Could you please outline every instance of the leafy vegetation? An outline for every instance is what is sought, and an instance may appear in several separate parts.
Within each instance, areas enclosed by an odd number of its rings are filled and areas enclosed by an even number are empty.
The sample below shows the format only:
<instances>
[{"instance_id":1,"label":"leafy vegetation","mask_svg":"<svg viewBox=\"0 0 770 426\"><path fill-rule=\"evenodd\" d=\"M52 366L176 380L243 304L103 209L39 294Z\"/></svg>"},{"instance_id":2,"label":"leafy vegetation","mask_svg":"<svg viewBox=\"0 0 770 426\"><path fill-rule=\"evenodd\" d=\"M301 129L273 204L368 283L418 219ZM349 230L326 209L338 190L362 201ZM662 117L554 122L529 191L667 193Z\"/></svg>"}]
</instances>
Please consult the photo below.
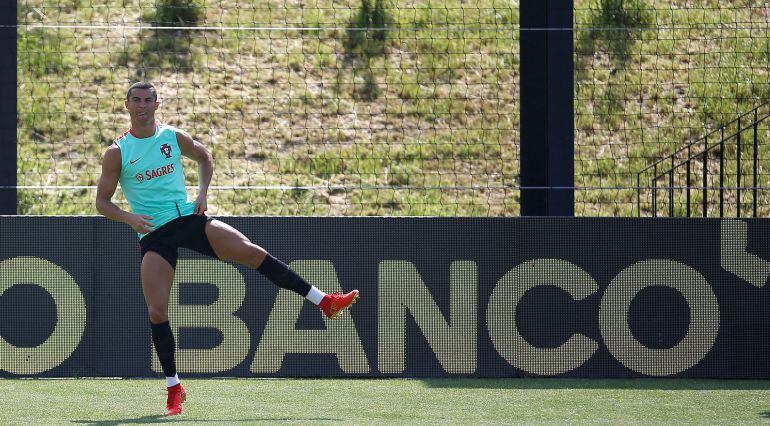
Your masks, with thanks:
<instances>
[{"instance_id":1,"label":"leafy vegetation","mask_svg":"<svg viewBox=\"0 0 770 426\"><path fill-rule=\"evenodd\" d=\"M585 53L594 53L599 50L607 50L612 52L613 56L621 60L628 60L633 46L647 30L653 27L655 17L649 3L644 0L599 0L595 7L589 8L589 24L592 31L582 32L577 44L577 48Z\"/></svg>"},{"instance_id":2,"label":"leafy vegetation","mask_svg":"<svg viewBox=\"0 0 770 426\"><path fill-rule=\"evenodd\" d=\"M354 16L349 25L347 33L348 37L346 46L351 54L355 55L367 60L371 58L384 55L386 50L386 44L388 37L388 29L391 24L389 14L385 4L385 0L373 0L361 0L361 4L357 12Z\"/></svg>"},{"instance_id":3,"label":"leafy vegetation","mask_svg":"<svg viewBox=\"0 0 770 426\"><path fill-rule=\"evenodd\" d=\"M156 0L155 12L152 20L154 24L159 25L182 26L194 26L198 24L203 17L205 9L203 0Z\"/></svg>"}]
</instances>

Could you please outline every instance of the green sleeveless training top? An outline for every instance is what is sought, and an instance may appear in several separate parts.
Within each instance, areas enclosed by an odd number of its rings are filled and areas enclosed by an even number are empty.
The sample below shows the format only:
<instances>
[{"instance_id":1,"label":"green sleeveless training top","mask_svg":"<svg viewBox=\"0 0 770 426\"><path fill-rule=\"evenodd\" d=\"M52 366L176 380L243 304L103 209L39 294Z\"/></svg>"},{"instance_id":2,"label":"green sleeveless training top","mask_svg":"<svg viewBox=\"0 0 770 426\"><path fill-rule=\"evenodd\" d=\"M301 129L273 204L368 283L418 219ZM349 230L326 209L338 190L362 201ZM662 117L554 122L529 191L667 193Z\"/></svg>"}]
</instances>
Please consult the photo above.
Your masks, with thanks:
<instances>
[{"instance_id":1,"label":"green sleeveless training top","mask_svg":"<svg viewBox=\"0 0 770 426\"><path fill-rule=\"evenodd\" d=\"M176 218L194 213L195 203L188 200L184 175L181 162L181 153L177 140L175 127L156 122L154 135L146 138L138 138L128 131L115 140L121 152L122 165L119 182L133 213L151 216L154 230ZM140 239L147 234L139 234Z\"/></svg>"}]
</instances>

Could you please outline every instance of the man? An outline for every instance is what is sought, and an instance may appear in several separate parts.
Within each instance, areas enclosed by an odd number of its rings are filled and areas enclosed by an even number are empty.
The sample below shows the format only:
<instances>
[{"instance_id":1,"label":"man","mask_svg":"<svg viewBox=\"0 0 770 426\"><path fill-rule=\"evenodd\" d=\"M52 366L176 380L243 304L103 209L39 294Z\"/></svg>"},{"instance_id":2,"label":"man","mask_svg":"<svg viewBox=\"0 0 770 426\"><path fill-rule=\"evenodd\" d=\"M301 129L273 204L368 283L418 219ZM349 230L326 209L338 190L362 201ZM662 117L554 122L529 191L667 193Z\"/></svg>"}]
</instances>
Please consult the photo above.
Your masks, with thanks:
<instances>
[{"instance_id":1,"label":"man","mask_svg":"<svg viewBox=\"0 0 770 426\"><path fill-rule=\"evenodd\" d=\"M155 112L159 105L156 89L149 83L139 82L128 88L125 104L130 116L131 128L117 139L105 152L96 197L96 209L110 219L126 223L139 234L141 249L141 278L142 288L150 319L153 343L165 375L168 390L166 415L181 414L186 393L178 378L174 356L175 341L168 319L168 305L178 253L178 247L184 247L215 258L248 266L256 269L278 286L294 291L319 306L326 316L333 319L358 299L357 289L345 294L326 294L308 283L297 274L230 225L206 217L208 188L213 174L213 159L208 150L186 132L155 121ZM198 162L200 181L198 195L194 202L188 201L180 154ZM131 213L121 209L111 201L119 181L131 208Z\"/></svg>"}]
</instances>

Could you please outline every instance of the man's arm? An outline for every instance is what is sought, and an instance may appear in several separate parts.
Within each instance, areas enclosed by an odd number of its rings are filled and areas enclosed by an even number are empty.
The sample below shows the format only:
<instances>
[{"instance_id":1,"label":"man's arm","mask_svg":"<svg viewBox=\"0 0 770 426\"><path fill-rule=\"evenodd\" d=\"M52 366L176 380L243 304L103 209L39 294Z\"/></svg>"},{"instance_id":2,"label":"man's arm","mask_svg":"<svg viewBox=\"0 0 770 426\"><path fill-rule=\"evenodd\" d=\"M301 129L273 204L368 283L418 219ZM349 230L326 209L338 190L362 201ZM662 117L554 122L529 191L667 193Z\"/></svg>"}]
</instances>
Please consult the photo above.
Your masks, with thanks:
<instances>
[{"instance_id":1,"label":"man's arm","mask_svg":"<svg viewBox=\"0 0 770 426\"><path fill-rule=\"evenodd\" d=\"M196 141L187 133L178 129L176 135L178 144L183 155L194 160L198 163L199 175L199 190L196 202L195 214L200 215L204 214L207 209L207 193L213 174L213 159L210 153L200 142Z\"/></svg>"},{"instance_id":2,"label":"man's arm","mask_svg":"<svg viewBox=\"0 0 770 426\"><path fill-rule=\"evenodd\" d=\"M150 216L133 214L122 209L113 203L111 199L115 192L117 185L121 169L121 154L119 149L115 144L109 147L105 153L102 165L102 173L98 182L96 200L95 204L98 212L110 219L126 223L139 233L145 234L153 230L153 224L148 220L152 219Z\"/></svg>"}]
</instances>

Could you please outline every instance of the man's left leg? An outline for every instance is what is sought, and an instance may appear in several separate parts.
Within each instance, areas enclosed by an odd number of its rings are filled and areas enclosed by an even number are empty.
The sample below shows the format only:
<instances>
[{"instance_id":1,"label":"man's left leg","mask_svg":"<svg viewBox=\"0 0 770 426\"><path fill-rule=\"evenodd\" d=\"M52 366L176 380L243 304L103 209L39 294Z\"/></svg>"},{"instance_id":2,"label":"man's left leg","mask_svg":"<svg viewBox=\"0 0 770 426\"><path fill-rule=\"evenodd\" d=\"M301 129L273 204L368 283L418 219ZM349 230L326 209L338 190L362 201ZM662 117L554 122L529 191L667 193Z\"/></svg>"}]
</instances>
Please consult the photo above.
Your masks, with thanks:
<instances>
[{"instance_id":1,"label":"man's left leg","mask_svg":"<svg viewBox=\"0 0 770 426\"><path fill-rule=\"evenodd\" d=\"M168 395L165 414L169 416L181 414L182 410L182 404L185 400L186 392L178 378L175 360L175 343L173 333L168 320L168 303L174 276L174 266L176 261L175 252L166 252L168 259L159 254L165 250L159 251L149 250L142 258L140 271L143 291L151 324L152 341L161 364L166 380Z\"/></svg>"},{"instance_id":2,"label":"man's left leg","mask_svg":"<svg viewBox=\"0 0 770 426\"><path fill-rule=\"evenodd\" d=\"M205 232L209 242L217 257L222 260L242 264L256 269L279 287L291 290L319 306L326 316L333 319L343 310L353 304L358 298L358 289L345 294L326 294L308 283L285 264L268 253L261 247L253 243L239 231L231 226L216 220L211 220L206 223Z\"/></svg>"}]
</instances>

